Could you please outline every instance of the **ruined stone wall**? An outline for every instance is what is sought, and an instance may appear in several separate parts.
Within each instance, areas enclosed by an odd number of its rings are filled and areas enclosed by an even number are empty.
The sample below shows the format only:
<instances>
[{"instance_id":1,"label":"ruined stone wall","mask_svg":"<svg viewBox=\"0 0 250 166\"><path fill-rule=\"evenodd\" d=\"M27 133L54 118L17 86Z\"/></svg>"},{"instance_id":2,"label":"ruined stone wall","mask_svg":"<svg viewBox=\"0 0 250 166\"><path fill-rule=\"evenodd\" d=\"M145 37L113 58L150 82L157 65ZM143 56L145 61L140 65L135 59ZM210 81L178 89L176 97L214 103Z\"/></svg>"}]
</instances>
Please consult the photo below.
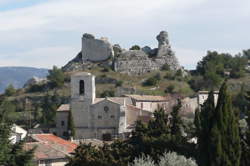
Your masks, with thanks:
<instances>
[{"instance_id":1,"label":"ruined stone wall","mask_svg":"<svg viewBox=\"0 0 250 166\"><path fill-rule=\"evenodd\" d=\"M89 34L84 34L82 38L82 60L85 61L97 62L104 61L114 56L112 45L109 43L107 38L95 39L95 37L93 35Z\"/></svg>"},{"instance_id":2,"label":"ruined stone wall","mask_svg":"<svg viewBox=\"0 0 250 166\"><path fill-rule=\"evenodd\" d=\"M176 70L180 69L180 66L177 60L174 56L161 56L157 57L149 58L147 54L146 54L142 51L126 51L128 52L124 53L126 55L122 55L115 60L114 66L114 70L121 73L134 74L138 75L149 72L157 70L160 70L164 64L168 64L171 70Z\"/></svg>"},{"instance_id":3,"label":"ruined stone wall","mask_svg":"<svg viewBox=\"0 0 250 166\"><path fill-rule=\"evenodd\" d=\"M161 69L163 65L168 64L171 70L177 70L181 68L177 59L174 53L171 49L171 47L168 40L168 36L167 32L163 31L155 38L158 40L158 48L156 49L152 49L152 51L150 47L145 48L141 50L134 50L124 51L115 59L114 66L115 71L123 73L132 74L141 74ZM155 52L155 50L157 51L155 56L154 54L153 56L148 53L152 52Z\"/></svg>"}]
</instances>

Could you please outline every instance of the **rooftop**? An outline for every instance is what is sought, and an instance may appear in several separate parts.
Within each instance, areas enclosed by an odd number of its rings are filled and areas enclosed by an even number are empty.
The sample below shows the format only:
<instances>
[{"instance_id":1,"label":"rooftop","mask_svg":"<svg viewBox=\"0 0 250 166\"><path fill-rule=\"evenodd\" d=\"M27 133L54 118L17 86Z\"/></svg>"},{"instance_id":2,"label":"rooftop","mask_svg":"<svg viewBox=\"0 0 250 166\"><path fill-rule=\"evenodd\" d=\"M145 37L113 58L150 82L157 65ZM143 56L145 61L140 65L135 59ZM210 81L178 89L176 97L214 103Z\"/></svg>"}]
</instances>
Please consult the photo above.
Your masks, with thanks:
<instances>
[{"instance_id":1,"label":"rooftop","mask_svg":"<svg viewBox=\"0 0 250 166\"><path fill-rule=\"evenodd\" d=\"M36 141L48 144L56 149L60 149L59 150L64 152L65 153L70 153L74 151L74 150L77 146L77 144L71 142L63 139L52 134L34 134L30 136Z\"/></svg>"},{"instance_id":2,"label":"rooftop","mask_svg":"<svg viewBox=\"0 0 250 166\"><path fill-rule=\"evenodd\" d=\"M70 111L70 105L68 104L62 104L57 110L57 111L62 112L66 112Z\"/></svg>"},{"instance_id":3,"label":"rooftop","mask_svg":"<svg viewBox=\"0 0 250 166\"><path fill-rule=\"evenodd\" d=\"M159 96L145 95L126 95L124 96L131 97L133 99L140 101L167 101L171 99L171 97L169 96Z\"/></svg>"}]
</instances>

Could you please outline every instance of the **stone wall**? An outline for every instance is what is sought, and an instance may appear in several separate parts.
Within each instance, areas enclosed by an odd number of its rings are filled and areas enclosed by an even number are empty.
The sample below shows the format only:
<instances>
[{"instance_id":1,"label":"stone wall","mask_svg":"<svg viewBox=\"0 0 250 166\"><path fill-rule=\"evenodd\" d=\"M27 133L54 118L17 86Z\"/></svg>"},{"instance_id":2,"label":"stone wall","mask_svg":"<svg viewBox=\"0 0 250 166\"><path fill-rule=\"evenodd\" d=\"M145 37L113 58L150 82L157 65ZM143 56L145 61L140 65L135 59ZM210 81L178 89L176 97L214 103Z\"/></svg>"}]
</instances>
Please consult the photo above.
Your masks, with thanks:
<instances>
[{"instance_id":1,"label":"stone wall","mask_svg":"<svg viewBox=\"0 0 250 166\"><path fill-rule=\"evenodd\" d=\"M112 45L108 42L107 38L95 39L95 37L93 35L89 34L84 34L82 38L82 55L83 61L91 61L95 62L104 61L114 56Z\"/></svg>"},{"instance_id":2,"label":"stone wall","mask_svg":"<svg viewBox=\"0 0 250 166\"><path fill-rule=\"evenodd\" d=\"M118 72L130 74L141 74L161 69L163 65L168 64L171 70L176 70L181 69L181 68L177 59L172 50L168 40L168 36L167 32L163 31L155 38L158 40L158 48L156 49L151 49L149 46L145 47L144 46L142 50L134 50L124 51L117 57L116 58L114 64L114 70Z\"/></svg>"},{"instance_id":3,"label":"stone wall","mask_svg":"<svg viewBox=\"0 0 250 166\"><path fill-rule=\"evenodd\" d=\"M163 65L168 64L171 70L176 70L180 69L180 66L178 62L176 57L171 55L163 56L158 56L150 58L147 54L140 50L131 50L123 53L115 60L114 65L114 70L121 73L134 74L140 75L141 74L161 69Z\"/></svg>"},{"instance_id":4,"label":"stone wall","mask_svg":"<svg viewBox=\"0 0 250 166\"><path fill-rule=\"evenodd\" d=\"M144 47L140 50L127 50L123 49L117 44L111 45L106 38L96 39L93 35L89 34L84 34L82 38L82 50L76 57L63 67L63 71L82 71L88 69L90 69L98 63L103 65L112 66L116 72L131 74L135 74L137 75L161 69L163 65L168 64L171 70L177 70L181 68L177 59L174 53L171 48L168 37L168 33L162 30L156 38L158 42L158 48L151 48L147 46Z\"/></svg>"}]
</instances>

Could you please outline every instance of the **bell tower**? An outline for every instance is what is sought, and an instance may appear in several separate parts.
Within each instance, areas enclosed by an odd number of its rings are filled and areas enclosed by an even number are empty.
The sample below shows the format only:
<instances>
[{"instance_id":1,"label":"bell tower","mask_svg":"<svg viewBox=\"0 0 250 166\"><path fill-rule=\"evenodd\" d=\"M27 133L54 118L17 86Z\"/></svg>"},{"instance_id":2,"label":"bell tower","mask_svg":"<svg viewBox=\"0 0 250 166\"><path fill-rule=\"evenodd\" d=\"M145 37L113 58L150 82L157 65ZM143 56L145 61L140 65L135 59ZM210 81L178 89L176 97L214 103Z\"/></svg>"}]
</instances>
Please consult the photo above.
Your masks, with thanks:
<instances>
[{"instance_id":1,"label":"bell tower","mask_svg":"<svg viewBox=\"0 0 250 166\"><path fill-rule=\"evenodd\" d=\"M70 107L73 117L73 119L76 131L76 138L85 138L88 133L86 129L90 128L90 107L94 102L96 96L95 95L95 76L91 75L90 73L82 72L78 72L80 73L73 74L71 77L71 102Z\"/></svg>"},{"instance_id":2,"label":"bell tower","mask_svg":"<svg viewBox=\"0 0 250 166\"><path fill-rule=\"evenodd\" d=\"M95 95L95 76L91 75L90 73L82 72L81 73L77 73L71 76L71 100L86 102L90 103L88 104L93 104L96 96Z\"/></svg>"}]
</instances>

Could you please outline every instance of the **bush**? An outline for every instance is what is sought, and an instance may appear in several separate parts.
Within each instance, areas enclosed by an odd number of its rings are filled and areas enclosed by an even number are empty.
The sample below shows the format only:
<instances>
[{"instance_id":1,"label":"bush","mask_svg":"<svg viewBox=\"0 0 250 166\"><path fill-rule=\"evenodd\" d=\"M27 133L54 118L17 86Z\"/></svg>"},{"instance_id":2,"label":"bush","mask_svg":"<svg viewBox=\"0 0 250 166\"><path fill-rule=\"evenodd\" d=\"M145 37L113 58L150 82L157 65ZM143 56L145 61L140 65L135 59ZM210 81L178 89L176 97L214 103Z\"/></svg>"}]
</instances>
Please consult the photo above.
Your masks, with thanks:
<instances>
[{"instance_id":1,"label":"bush","mask_svg":"<svg viewBox=\"0 0 250 166\"><path fill-rule=\"evenodd\" d=\"M146 86L153 86L157 85L158 81L155 77L151 77L149 78L145 81L144 81L143 85Z\"/></svg>"},{"instance_id":2,"label":"bush","mask_svg":"<svg viewBox=\"0 0 250 166\"><path fill-rule=\"evenodd\" d=\"M153 77L159 81L161 80L161 75L162 74L158 73Z\"/></svg>"},{"instance_id":3,"label":"bush","mask_svg":"<svg viewBox=\"0 0 250 166\"><path fill-rule=\"evenodd\" d=\"M163 156L161 156L158 164L154 163L154 162L150 156L143 156L134 160L133 164L128 165L131 166L197 166L197 165L195 161L191 159L187 159L185 156L179 155L175 152L170 152L168 153L164 153Z\"/></svg>"},{"instance_id":4,"label":"bush","mask_svg":"<svg viewBox=\"0 0 250 166\"><path fill-rule=\"evenodd\" d=\"M114 97L115 96L115 92L112 90L105 90L105 91L101 93L100 97L104 98L107 97Z\"/></svg>"},{"instance_id":5,"label":"bush","mask_svg":"<svg viewBox=\"0 0 250 166\"><path fill-rule=\"evenodd\" d=\"M46 85L44 84L33 84L35 85L31 85L28 89L27 91L32 93L33 92L42 92L46 89Z\"/></svg>"},{"instance_id":6,"label":"bush","mask_svg":"<svg viewBox=\"0 0 250 166\"><path fill-rule=\"evenodd\" d=\"M175 86L174 85L170 85L165 89L165 93L173 93L173 92L175 88Z\"/></svg>"},{"instance_id":7,"label":"bush","mask_svg":"<svg viewBox=\"0 0 250 166\"><path fill-rule=\"evenodd\" d=\"M102 71L103 72L109 72L110 70L110 68L106 66L105 66Z\"/></svg>"},{"instance_id":8,"label":"bush","mask_svg":"<svg viewBox=\"0 0 250 166\"><path fill-rule=\"evenodd\" d=\"M10 84L5 90L5 95L7 96L11 96L15 94L16 92L16 90L12 84Z\"/></svg>"},{"instance_id":9,"label":"bush","mask_svg":"<svg viewBox=\"0 0 250 166\"><path fill-rule=\"evenodd\" d=\"M175 76L173 72L169 71L167 72L166 73L164 77L166 79L170 80L174 80L175 78Z\"/></svg>"},{"instance_id":10,"label":"bush","mask_svg":"<svg viewBox=\"0 0 250 166\"><path fill-rule=\"evenodd\" d=\"M129 49L132 50L140 50L141 49L140 46L136 45L133 46Z\"/></svg>"},{"instance_id":11,"label":"bush","mask_svg":"<svg viewBox=\"0 0 250 166\"><path fill-rule=\"evenodd\" d=\"M170 66L168 64L164 64L161 69L161 70L165 71L169 71L170 70Z\"/></svg>"},{"instance_id":12,"label":"bush","mask_svg":"<svg viewBox=\"0 0 250 166\"><path fill-rule=\"evenodd\" d=\"M123 83L123 82L124 81L120 80L116 82L116 87L121 87Z\"/></svg>"}]
</instances>

